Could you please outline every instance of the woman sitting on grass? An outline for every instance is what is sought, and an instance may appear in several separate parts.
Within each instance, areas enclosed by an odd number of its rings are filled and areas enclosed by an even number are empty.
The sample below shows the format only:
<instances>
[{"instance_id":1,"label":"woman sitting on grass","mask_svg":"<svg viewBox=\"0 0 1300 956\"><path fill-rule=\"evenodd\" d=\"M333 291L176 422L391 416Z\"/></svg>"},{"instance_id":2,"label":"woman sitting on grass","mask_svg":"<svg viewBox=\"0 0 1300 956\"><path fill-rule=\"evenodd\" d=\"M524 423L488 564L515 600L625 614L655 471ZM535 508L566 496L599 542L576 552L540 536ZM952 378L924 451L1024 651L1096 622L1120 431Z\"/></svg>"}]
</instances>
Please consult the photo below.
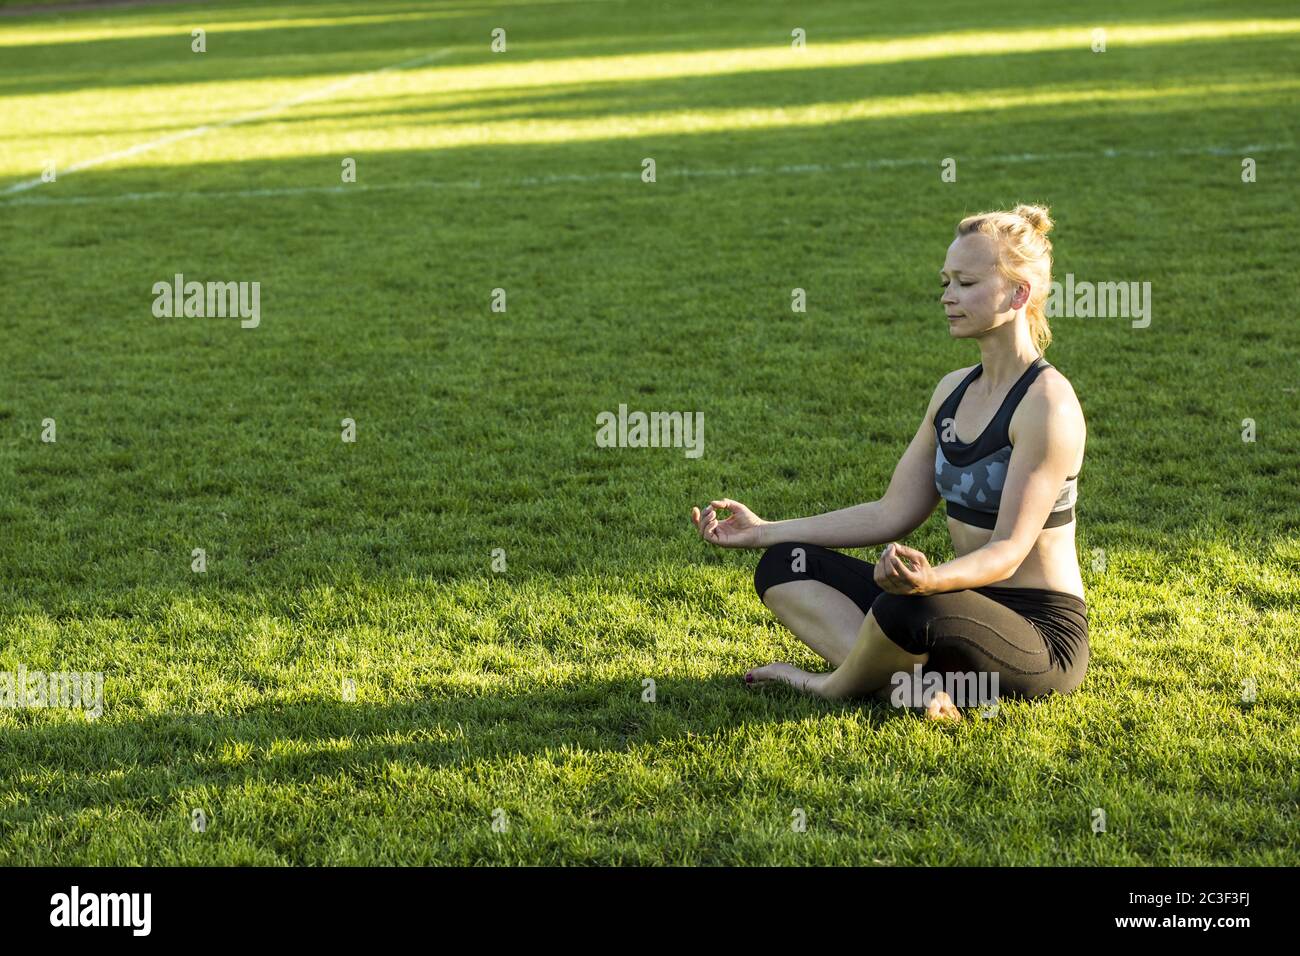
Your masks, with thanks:
<instances>
[{"instance_id":1,"label":"woman sitting on grass","mask_svg":"<svg viewBox=\"0 0 1300 956\"><path fill-rule=\"evenodd\" d=\"M1089 658L1087 610L1075 547L1074 506L1086 435L1083 413L1069 381L1041 357L1051 338L1044 310L1051 273L1050 218L1042 207L1021 205L1012 212L988 212L961 220L941 273L949 335L978 341L981 364L951 372L938 383L915 436L902 456L882 499L813 517L767 522L738 502L723 498L691 513L702 538L720 547L766 548L754 574L757 594L785 626L836 669L814 674L779 661L746 673L749 683L777 681L830 700L873 694L911 708L924 704L930 718L962 719L950 693L939 691L928 702L913 699L914 668L946 678L946 687L978 675L981 687L993 682L1000 696L1031 698L1074 691L1084 678ZM925 523L941 497L946 501L947 524L956 557L935 567L916 549L896 542ZM830 549L887 544L875 565ZM715 508L731 512L722 521Z\"/></svg>"}]
</instances>

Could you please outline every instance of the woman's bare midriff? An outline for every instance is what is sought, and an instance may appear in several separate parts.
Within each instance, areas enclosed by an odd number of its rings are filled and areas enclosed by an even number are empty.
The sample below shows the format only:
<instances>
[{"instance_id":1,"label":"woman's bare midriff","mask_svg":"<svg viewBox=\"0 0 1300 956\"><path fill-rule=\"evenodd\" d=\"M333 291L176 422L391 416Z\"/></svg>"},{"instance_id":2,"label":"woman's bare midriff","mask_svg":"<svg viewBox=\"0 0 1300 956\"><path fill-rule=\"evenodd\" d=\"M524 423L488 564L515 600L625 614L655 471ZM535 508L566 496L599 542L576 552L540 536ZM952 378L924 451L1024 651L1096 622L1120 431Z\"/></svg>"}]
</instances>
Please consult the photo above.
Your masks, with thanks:
<instances>
[{"instance_id":1,"label":"woman's bare midriff","mask_svg":"<svg viewBox=\"0 0 1300 956\"><path fill-rule=\"evenodd\" d=\"M1044 528L1024 561L1009 578L989 584L993 587L1044 589L1072 594L1086 601L1075 545L1075 520L1067 524L1052 528ZM956 557L961 557L987 544L994 534L993 530L976 527L952 518L946 518Z\"/></svg>"}]
</instances>

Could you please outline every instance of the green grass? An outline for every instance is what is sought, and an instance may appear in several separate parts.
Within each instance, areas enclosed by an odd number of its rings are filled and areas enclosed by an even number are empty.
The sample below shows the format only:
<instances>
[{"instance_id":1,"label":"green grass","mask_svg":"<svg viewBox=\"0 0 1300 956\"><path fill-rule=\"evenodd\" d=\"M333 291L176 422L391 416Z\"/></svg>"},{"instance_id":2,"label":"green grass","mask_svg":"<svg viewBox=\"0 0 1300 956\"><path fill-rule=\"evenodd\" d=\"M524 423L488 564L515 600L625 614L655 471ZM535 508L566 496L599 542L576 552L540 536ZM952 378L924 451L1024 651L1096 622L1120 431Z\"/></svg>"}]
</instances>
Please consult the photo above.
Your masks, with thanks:
<instances>
[{"instance_id":1,"label":"green grass","mask_svg":"<svg viewBox=\"0 0 1300 956\"><path fill-rule=\"evenodd\" d=\"M0 19L0 191L57 161L57 182L0 195L0 323L3 327L0 668L103 670L105 714L0 709L0 864L687 863L1295 864L1300 854L1300 549L1295 246L1300 26L1290 3L1125 4L999 5L967 0L914 4L430 3L169 5ZM1051 205L1059 276L1153 283L1153 322L1058 318L1048 358L1072 381L1090 423L1077 535L1090 609L1092 665L1080 692L942 728L873 702L834 704L742 685L743 670L776 659L823 667L753 596L754 552L709 550L688 521L690 505L727 494L772 519L819 513L880 496L942 373L978 360L971 342L950 341L937 301L943 252L962 214L1024 200ZM705 412L705 452L595 448L595 415L618 407ZM262 323L152 316L152 284L179 272L193 279L261 282ZM300 105L71 173L67 167L443 49L441 59L372 76ZM909 540L937 562L953 553L939 512ZM808 314L790 313L791 288L808 290ZM340 184L342 158L357 158L358 183ZM1088 50L1094 27L1110 31L1105 55ZM207 28L207 54L189 52L194 26ZM1240 182L1244 155L1258 160L1258 183ZM787 50L794 26L808 30L808 51ZM488 51L495 26L507 28L507 53ZM952 156L959 181L941 183L939 161ZM508 290L507 313L488 310L495 287ZM657 159L658 182L639 181L645 156ZM343 417L357 421L356 444L339 440ZM191 573L191 549L202 547L209 570ZM57 443L41 442L43 419L56 419Z\"/></svg>"}]
</instances>

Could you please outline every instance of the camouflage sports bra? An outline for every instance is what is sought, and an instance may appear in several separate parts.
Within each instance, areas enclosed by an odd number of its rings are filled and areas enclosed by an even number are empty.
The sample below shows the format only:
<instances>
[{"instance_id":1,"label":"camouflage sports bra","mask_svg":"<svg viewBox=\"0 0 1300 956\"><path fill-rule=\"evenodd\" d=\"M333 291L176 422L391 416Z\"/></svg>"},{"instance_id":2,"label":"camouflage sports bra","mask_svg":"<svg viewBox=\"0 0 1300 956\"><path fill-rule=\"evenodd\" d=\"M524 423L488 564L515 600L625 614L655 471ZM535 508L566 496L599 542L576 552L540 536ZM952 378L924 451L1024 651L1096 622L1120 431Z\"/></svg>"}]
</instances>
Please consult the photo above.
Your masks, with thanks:
<instances>
[{"instance_id":1,"label":"camouflage sports bra","mask_svg":"<svg viewBox=\"0 0 1300 956\"><path fill-rule=\"evenodd\" d=\"M936 433L935 484L945 502L948 516L968 524L987 529L995 527L1012 448L1009 436L1009 423L1019 402L1042 369L1053 367L1040 356L1013 386L985 431L971 443L956 441L954 424L956 411L970 383L984 372L981 364L976 366L941 405L933 420ZM1043 527L1056 527L1073 521L1077 492L1077 473L1067 478ZM945 430L954 439L945 441Z\"/></svg>"}]
</instances>

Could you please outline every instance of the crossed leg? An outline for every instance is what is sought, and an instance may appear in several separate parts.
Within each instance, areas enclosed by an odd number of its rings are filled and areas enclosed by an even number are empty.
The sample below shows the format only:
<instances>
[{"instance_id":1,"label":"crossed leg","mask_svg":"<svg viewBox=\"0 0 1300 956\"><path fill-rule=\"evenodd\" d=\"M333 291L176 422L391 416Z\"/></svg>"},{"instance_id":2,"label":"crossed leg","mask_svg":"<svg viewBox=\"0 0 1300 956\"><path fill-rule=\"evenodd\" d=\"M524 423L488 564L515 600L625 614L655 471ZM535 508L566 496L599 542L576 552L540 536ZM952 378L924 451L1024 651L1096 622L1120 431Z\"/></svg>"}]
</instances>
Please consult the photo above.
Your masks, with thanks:
<instances>
[{"instance_id":1,"label":"crossed leg","mask_svg":"<svg viewBox=\"0 0 1300 956\"><path fill-rule=\"evenodd\" d=\"M761 600L793 634L836 668L832 672L810 673L780 661L751 670L745 678L753 683L779 681L829 700L871 695L888 701L894 695L893 675L901 671L910 676L914 665L927 663L929 654L913 655L898 646L885 635L870 612L864 614L857 604L843 593L819 581L787 581L767 588ZM927 717L961 719L961 714L943 691L930 700ZM920 702L911 700L911 682L900 684L905 706L918 709Z\"/></svg>"}]
</instances>

